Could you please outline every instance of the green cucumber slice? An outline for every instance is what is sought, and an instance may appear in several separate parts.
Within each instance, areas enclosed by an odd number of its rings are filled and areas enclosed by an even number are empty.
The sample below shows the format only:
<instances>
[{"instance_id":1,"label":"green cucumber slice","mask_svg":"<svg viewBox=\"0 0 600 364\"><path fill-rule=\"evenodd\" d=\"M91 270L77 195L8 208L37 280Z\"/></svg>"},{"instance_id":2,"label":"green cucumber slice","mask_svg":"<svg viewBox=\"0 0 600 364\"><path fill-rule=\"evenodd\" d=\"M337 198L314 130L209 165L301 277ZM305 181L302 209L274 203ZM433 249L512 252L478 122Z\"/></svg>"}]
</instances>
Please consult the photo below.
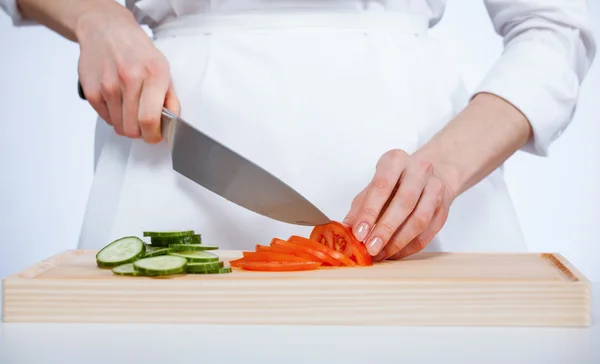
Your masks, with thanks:
<instances>
[{"instance_id":1,"label":"green cucumber slice","mask_svg":"<svg viewBox=\"0 0 600 364\"><path fill-rule=\"evenodd\" d=\"M214 273L218 272L223 267L224 263L220 261L213 261L209 262L193 263L188 263L186 267L186 272L193 274L203 274Z\"/></svg>"},{"instance_id":2,"label":"green cucumber slice","mask_svg":"<svg viewBox=\"0 0 600 364\"><path fill-rule=\"evenodd\" d=\"M219 257L215 255L205 251L187 251L177 252L169 251L167 254L171 256L175 256L185 258L189 262L214 262L219 260Z\"/></svg>"},{"instance_id":3,"label":"green cucumber slice","mask_svg":"<svg viewBox=\"0 0 600 364\"><path fill-rule=\"evenodd\" d=\"M232 273L232 268L230 267L222 267L219 271L219 273L223 274L228 273Z\"/></svg>"},{"instance_id":4,"label":"green cucumber slice","mask_svg":"<svg viewBox=\"0 0 600 364\"><path fill-rule=\"evenodd\" d=\"M153 257L140 259L133 263L135 269L145 274L156 275L160 276L173 274L184 273L188 261L182 257L167 255Z\"/></svg>"},{"instance_id":5,"label":"green cucumber slice","mask_svg":"<svg viewBox=\"0 0 600 364\"><path fill-rule=\"evenodd\" d=\"M165 255L169 252L169 248L165 247L160 247L149 246L147 249L145 256L144 255L145 258L150 257Z\"/></svg>"},{"instance_id":6,"label":"green cucumber slice","mask_svg":"<svg viewBox=\"0 0 600 364\"><path fill-rule=\"evenodd\" d=\"M145 274L141 272L137 270L136 270L133 263L126 263L113 268L112 271L115 274L125 276L142 276Z\"/></svg>"},{"instance_id":7,"label":"green cucumber slice","mask_svg":"<svg viewBox=\"0 0 600 364\"><path fill-rule=\"evenodd\" d=\"M171 244L168 246L170 250L174 252L191 251L197 251L214 250L218 250L218 246L213 246L198 244Z\"/></svg>"},{"instance_id":8,"label":"green cucumber slice","mask_svg":"<svg viewBox=\"0 0 600 364\"><path fill-rule=\"evenodd\" d=\"M154 246L159 246L166 247L172 244L201 244L202 240L200 234L195 234L191 235L184 236L168 237L151 237L151 244Z\"/></svg>"},{"instance_id":9,"label":"green cucumber slice","mask_svg":"<svg viewBox=\"0 0 600 364\"><path fill-rule=\"evenodd\" d=\"M143 234L144 237L178 237L194 235L196 231L192 230L187 230L183 231L144 231Z\"/></svg>"},{"instance_id":10,"label":"green cucumber slice","mask_svg":"<svg viewBox=\"0 0 600 364\"><path fill-rule=\"evenodd\" d=\"M107 245L96 254L97 266L104 268L115 267L124 264L133 262L142 257L145 253L146 245L140 238L133 236L128 236L116 240Z\"/></svg>"}]
</instances>

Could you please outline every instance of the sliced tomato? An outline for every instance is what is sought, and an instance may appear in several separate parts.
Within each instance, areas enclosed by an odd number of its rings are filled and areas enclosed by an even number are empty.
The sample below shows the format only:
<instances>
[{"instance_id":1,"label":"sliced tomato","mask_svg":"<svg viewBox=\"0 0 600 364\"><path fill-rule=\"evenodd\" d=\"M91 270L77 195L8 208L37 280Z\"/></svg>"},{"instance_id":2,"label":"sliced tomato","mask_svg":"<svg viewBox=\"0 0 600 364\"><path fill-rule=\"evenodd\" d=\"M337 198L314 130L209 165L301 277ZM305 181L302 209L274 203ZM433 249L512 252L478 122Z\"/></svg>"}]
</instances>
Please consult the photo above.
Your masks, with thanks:
<instances>
[{"instance_id":1,"label":"sliced tomato","mask_svg":"<svg viewBox=\"0 0 600 364\"><path fill-rule=\"evenodd\" d=\"M286 249L287 253L295 255L300 256L310 255L316 258L325 265L337 266L341 266L342 264L340 261L327 254L326 254L319 250L300 244L287 241L284 241L280 239L273 239L271 246Z\"/></svg>"},{"instance_id":2,"label":"sliced tomato","mask_svg":"<svg viewBox=\"0 0 600 364\"><path fill-rule=\"evenodd\" d=\"M288 240L288 241L309 247L316 250L328 255L337 260L343 265L350 266L356 266L356 263L350 259L341 252L337 251L330 247L313 240L308 239L297 235L292 235Z\"/></svg>"},{"instance_id":3,"label":"sliced tomato","mask_svg":"<svg viewBox=\"0 0 600 364\"><path fill-rule=\"evenodd\" d=\"M312 261L316 260L322 263L323 261L317 257L313 255L300 251L289 246L279 244L276 242L285 242L283 239L274 238L271 242L270 248L272 252L287 254L289 254L307 259L308 261Z\"/></svg>"},{"instance_id":4,"label":"sliced tomato","mask_svg":"<svg viewBox=\"0 0 600 364\"><path fill-rule=\"evenodd\" d=\"M238 267L246 270L257 271L299 271L314 270L321 266L321 262L239 262Z\"/></svg>"},{"instance_id":5,"label":"sliced tomato","mask_svg":"<svg viewBox=\"0 0 600 364\"><path fill-rule=\"evenodd\" d=\"M304 257L300 257L290 254L271 252L243 252L243 260L248 262L259 261L270 262L268 261L275 262L318 262L317 258L309 259Z\"/></svg>"},{"instance_id":6,"label":"sliced tomato","mask_svg":"<svg viewBox=\"0 0 600 364\"><path fill-rule=\"evenodd\" d=\"M373 264L372 258L364 245L355 238L350 227L347 227L336 221L333 221L324 225L315 226L310 235L310 240L316 241L341 253L360 266L368 266Z\"/></svg>"},{"instance_id":7,"label":"sliced tomato","mask_svg":"<svg viewBox=\"0 0 600 364\"><path fill-rule=\"evenodd\" d=\"M310 235L310 240L314 240L335 250L344 253L348 258L351 253L351 249L347 248L348 240L355 239L352 234L345 226L338 222L333 221L327 224L315 226Z\"/></svg>"},{"instance_id":8,"label":"sliced tomato","mask_svg":"<svg viewBox=\"0 0 600 364\"><path fill-rule=\"evenodd\" d=\"M356 262L360 266L369 266L373 265L372 257L369 253L365 246L360 242L355 239L351 240L349 246L353 247L352 248L352 254L351 259Z\"/></svg>"},{"instance_id":9,"label":"sliced tomato","mask_svg":"<svg viewBox=\"0 0 600 364\"><path fill-rule=\"evenodd\" d=\"M257 244L255 250L257 252L273 252L272 248L269 246Z\"/></svg>"}]
</instances>

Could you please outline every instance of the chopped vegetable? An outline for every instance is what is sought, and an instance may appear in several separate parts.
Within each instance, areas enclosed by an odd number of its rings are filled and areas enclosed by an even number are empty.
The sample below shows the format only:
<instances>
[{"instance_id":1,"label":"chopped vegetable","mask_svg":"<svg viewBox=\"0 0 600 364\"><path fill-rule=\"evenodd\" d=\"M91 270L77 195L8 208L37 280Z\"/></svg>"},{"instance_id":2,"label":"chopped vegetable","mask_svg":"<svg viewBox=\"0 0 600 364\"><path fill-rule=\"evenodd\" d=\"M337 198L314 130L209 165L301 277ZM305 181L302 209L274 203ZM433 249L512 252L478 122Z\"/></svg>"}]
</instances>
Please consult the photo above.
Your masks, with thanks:
<instances>
[{"instance_id":1,"label":"chopped vegetable","mask_svg":"<svg viewBox=\"0 0 600 364\"><path fill-rule=\"evenodd\" d=\"M257 244L254 252L244 252L242 258L230 261L231 266L247 270L283 271L306 270L314 270L322 266L337 267L345 267L368 266L373 265L372 258L364 245L355 238L350 229L337 222L332 222L325 225L315 227L308 238L296 235L291 236L288 240L273 238L269 246Z\"/></svg>"},{"instance_id":2,"label":"chopped vegetable","mask_svg":"<svg viewBox=\"0 0 600 364\"><path fill-rule=\"evenodd\" d=\"M185 258L175 256L166 255L140 259L133 263L135 269L145 274L154 275L160 275L160 276L176 274L185 272L187 261Z\"/></svg>"},{"instance_id":3,"label":"chopped vegetable","mask_svg":"<svg viewBox=\"0 0 600 364\"><path fill-rule=\"evenodd\" d=\"M143 232L144 237L150 237L151 244L146 243L138 237L134 236L125 237L114 241L99 251L96 257L97 265L102 268L112 268L112 272L116 275L125 276L143 276L152 277L182 274L220 274L231 273L231 267L224 267L224 262L219 260L218 256L205 251L211 250L218 250L217 246L201 244L201 236L192 230L185 231L157 232Z\"/></svg>"},{"instance_id":4,"label":"chopped vegetable","mask_svg":"<svg viewBox=\"0 0 600 364\"><path fill-rule=\"evenodd\" d=\"M313 270L318 268L322 264L318 262L273 262L269 261L265 262L251 262L243 261L237 263L239 267L246 270L257 271L292 271Z\"/></svg>"},{"instance_id":5,"label":"chopped vegetable","mask_svg":"<svg viewBox=\"0 0 600 364\"><path fill-rule=\"evenodd\" d=\"M113 267L128 263L132 263L144 255L146 246L144 242L139 237L129 236L115 240L99 251L96 256L97 265L100 267L105 268Z\"/></svg>"}]
</instances>

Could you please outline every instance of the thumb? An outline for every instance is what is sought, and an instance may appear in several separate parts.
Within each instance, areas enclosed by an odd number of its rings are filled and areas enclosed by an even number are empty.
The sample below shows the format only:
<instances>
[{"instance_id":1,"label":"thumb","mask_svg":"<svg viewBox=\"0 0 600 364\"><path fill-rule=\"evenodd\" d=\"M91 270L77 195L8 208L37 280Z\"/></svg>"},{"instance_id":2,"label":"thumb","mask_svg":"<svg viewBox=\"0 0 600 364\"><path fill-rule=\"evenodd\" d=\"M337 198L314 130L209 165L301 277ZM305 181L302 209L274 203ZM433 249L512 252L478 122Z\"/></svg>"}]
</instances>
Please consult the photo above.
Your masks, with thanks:
<instances>
[{"instance_id":1,"label":"thumb","mask_svg":"<svg viewBox=\"0 0 600 364\"><path fill-rule=\"evenodd\" d=\"M173 82L171 81L168 88L166 93L165 98L164 106L175 114L180 115L181 109L180 102L176 94L174 87Z\"/></svg>"}]
</instances>

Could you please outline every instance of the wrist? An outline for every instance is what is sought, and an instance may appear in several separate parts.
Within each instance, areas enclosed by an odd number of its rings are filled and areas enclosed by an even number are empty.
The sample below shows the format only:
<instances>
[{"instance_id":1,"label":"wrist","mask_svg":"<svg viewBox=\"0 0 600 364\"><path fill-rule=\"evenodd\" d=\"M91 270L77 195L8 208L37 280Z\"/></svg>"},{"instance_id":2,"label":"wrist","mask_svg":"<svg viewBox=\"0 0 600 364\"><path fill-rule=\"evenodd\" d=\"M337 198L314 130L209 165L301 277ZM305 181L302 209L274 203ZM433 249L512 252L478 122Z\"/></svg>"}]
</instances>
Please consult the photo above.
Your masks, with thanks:
<instances>
[{"instance_id":1,"label":"wrist","mask_svg":"<svg viewBox=\"0 0 600 364\"><path fill-rule=\"evenodd\" d=\"M113 1L99 1L86 6L76 13L73 25L73 30L76 40L80 44L93 37L97 32L107 28L108 24L117 21L123 24L129 24L139 26L132 13L128 9Z\"/></svg>"},{"instance_id":2,"label":"wrist","mask_svg":"<svg viewBox=\"0 0 600 364\"><path fill-rule=\"evenodd\" d=\"M524 115L510 103L496 96L489 94L480 94L473 98L469 105L427 143L414 154L419 157L427 160L433 165L434 173L444 182L454 198L474 185L497 168L528 141L532 134L531 126Z\"/></svg>"}]
</instances>

